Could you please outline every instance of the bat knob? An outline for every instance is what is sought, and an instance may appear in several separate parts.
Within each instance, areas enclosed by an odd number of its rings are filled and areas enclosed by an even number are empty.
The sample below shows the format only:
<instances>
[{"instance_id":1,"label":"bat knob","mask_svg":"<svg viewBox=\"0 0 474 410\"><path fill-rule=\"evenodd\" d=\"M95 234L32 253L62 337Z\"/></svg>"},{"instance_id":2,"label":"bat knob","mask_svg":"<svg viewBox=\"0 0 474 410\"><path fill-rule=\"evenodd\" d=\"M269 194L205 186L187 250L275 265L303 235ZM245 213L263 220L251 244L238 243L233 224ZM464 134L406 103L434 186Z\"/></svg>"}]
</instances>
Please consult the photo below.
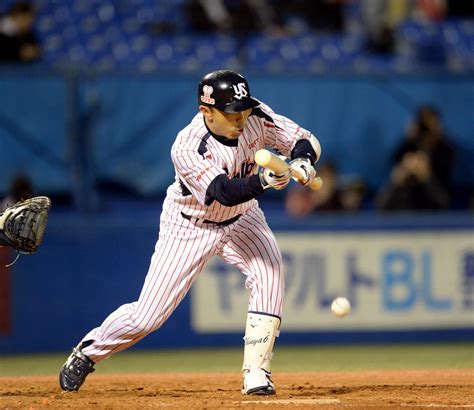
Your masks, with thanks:
<instances>
[{"instance_id":1,"label":"bat knob","mask_svg":"<svg viewBox=\"0 0 474 410\"><path fill-rule=\"evenodd\" d=\"M255 157L255 162L260 166L265 167L270 163L272 158L272 154L268 151L264 149L261 149L256 152Z\"/></svg>"},{"instance_id":2,"label":"bat knob","mask_svg":"<svg viewBox=\"0 0 474 410\"><path fill-rule=\"evenodd\" d=\"M323 185L323 181L320 177L315 177L310 185L310 188L313 190L317 190L321 189Z\"/></svg>"}]
</instances>

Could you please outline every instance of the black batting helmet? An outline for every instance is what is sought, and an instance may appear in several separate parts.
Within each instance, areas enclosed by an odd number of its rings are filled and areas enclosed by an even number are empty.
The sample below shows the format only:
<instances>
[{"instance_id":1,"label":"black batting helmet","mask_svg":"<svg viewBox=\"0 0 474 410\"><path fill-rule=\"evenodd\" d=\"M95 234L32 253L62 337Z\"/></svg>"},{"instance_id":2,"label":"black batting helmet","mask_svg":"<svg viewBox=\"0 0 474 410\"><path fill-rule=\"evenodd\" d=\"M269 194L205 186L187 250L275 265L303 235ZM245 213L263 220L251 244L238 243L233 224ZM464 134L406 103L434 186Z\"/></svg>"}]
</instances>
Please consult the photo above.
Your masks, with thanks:
<instances>
[{"instance_id":1,"label":"black batting helmet","mask_svg":"<svg viewBox=\"0 0 474 410\"><path fill-rule=\"evenodd\" d=\"M261 103L251 96L249 87L245 78L241 75L235 72L227 70L219 70L206 74L201 80L198 89L198 104L216 108L221 111L228 113L234 113L255 107Z\"/></svg>"}]
</instances>

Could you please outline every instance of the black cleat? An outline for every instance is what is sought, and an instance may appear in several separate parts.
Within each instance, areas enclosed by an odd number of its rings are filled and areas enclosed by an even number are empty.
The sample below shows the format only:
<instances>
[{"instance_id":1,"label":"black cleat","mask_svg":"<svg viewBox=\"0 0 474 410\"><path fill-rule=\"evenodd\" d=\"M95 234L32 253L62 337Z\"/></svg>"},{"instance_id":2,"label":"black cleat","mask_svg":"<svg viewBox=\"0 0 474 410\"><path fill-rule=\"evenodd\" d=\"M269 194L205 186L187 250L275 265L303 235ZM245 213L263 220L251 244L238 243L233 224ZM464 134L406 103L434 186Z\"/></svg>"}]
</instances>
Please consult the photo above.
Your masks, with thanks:
<instances>
[{"instance_id":1,"label":"black cleat","mask_svg":"<svg viewBox=\"0 0 474 410\"><path fill-rule=\"evenodd\" d=\"M81 352L81 348L80 345L74 348L71 354L60 370L59 381L61 389L65 391L78 391L84 382L88 374L96 371L93 367L95 363Z\"/></svg>"}]
</instances>

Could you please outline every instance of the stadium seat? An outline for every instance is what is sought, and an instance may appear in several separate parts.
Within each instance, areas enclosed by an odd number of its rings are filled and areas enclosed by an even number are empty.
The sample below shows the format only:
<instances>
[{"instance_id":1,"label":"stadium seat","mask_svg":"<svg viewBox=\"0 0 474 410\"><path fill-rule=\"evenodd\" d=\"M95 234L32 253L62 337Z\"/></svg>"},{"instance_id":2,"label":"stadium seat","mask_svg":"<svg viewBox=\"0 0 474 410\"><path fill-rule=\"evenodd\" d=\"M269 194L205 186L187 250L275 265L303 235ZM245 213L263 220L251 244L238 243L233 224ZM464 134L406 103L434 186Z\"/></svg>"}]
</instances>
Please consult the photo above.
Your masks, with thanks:
<instances>
[{"instance_id":1,"label":"stadium seat","mask_svg":"<svg viewBox=\"0 0 474 410\"><path fill-rule=\"evenodd\" d=\"M404 21L396 28L397 50L396 55L386 58L365 53L363 35L354 29L342 34L322 34L313 31L302 16L290 16L287 20L293 35L282 37L271 37L264 35L253 35L237 39L229 35L210 36L190 32L186 24L183 5L190 0L171 0L165 1L145 0L34 0L38 13L35 29L43 47L43 64L50 66L70 64L97 67L137 69L141 71L151 71L160 69L190 71L222 66L236 67L277 72L288 70L316 72L328 70L353 70L360 71L383 70L410 71L428 66L449 68L457 71L474 69L474 22L470 20L448 20L438 24L427 24L412 19ZM356 3L344 6L350 22L359 19L360 9ZM4 0L0 5L0 12L15 4L15 0ZM161 31L156 27L169 27L169 32Z\"/></svg>"}]
</instances>

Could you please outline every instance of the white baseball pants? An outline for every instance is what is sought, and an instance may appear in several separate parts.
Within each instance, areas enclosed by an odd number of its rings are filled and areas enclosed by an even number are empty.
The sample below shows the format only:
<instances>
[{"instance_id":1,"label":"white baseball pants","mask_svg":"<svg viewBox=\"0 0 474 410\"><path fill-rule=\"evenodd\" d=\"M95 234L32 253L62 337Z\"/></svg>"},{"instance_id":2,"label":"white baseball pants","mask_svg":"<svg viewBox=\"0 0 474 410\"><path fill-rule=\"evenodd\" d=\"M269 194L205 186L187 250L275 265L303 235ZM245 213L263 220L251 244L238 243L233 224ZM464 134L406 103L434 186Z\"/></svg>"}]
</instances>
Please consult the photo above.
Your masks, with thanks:
<instances>
[{"instance_id":1,"label":"white baseball pants","mask_svg":"<svg viewBox=\"0 0 474 410\"><path fill-rule=\"evenodd\" d=\"M109 315L101 325L88 333L82 340L87 346L82 350L92 361L97 362L129 347L162 326L184 297L208 260L215 255L222 257L226 262L238 268L246 277L245 285L250 291L248 311L267 313L281 317L284 292L284 278L282 258L274 236L267 224L261 208L255 207L249 210L235 222L227 226L218 226L195 223L182 217L179 212L164 211L161 216L160 233L145 281L138 301L123 305Z\"/></svg>"}]
</instances>

